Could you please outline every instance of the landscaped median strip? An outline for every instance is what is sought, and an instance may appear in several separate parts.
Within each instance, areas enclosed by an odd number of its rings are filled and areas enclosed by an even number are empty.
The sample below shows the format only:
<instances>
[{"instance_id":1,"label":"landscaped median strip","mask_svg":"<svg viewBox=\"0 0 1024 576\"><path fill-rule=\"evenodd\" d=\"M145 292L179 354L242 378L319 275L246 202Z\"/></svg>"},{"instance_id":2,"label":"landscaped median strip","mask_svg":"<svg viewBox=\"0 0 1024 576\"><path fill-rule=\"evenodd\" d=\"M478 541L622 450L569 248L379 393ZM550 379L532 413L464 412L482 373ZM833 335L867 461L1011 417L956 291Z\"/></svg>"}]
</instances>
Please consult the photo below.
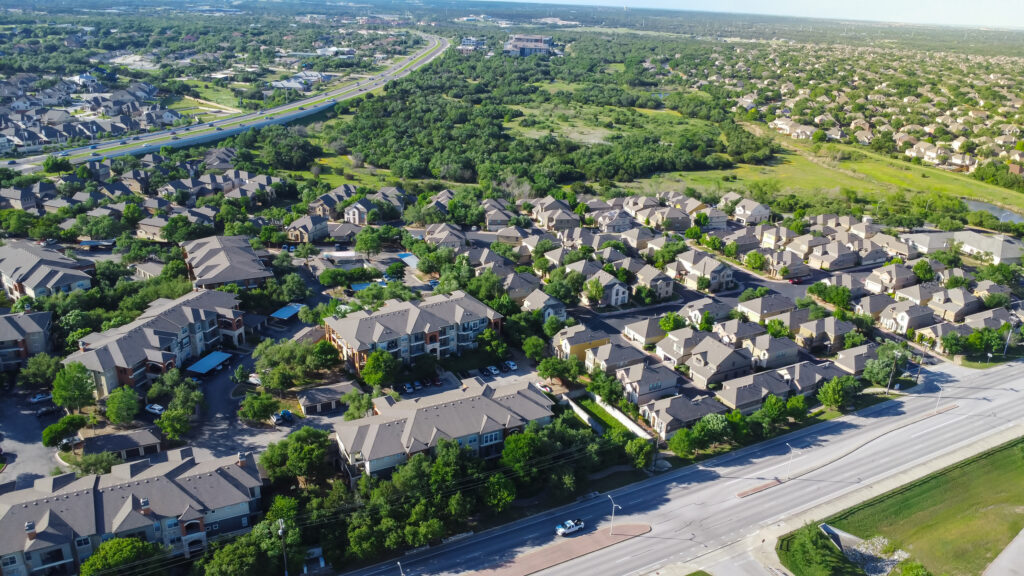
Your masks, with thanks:
<instances>
[{"instance_id":1,"label":"landscaped median strip","mask_svg":"<svg viewBox=\"0 0 1024 576\"><path fill-rule=\"evenodd\" d=\"M615 524L613 533L609 535L609 530L602 527L590 533L568 537L563 541L517 556L508 563L500 567L472 572L472 576L525 576L547 569L650 532L652 526L645 524Z\"/></svg>"}]
</instances>

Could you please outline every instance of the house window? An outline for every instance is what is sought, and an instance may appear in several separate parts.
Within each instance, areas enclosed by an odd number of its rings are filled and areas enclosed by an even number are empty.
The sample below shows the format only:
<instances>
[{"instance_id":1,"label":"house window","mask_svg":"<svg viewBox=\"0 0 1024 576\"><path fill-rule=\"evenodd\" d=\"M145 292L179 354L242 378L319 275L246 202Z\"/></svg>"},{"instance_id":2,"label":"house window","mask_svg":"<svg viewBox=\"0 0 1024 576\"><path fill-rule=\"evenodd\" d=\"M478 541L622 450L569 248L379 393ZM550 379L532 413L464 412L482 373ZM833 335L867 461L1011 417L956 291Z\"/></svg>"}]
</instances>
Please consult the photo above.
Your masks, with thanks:
<instances>
[{"instance_id":1,"label":"house window","mask_svg":"<svg viewBox=\"0 0 1024 576\"><path fill-rule=\"evenodd\" d=\"M15 566L18 562L16 555L10 555L2 558L2 561L0 561L0 565L4 567Z\"/></svg>"},{"instance_id":2,"label":"house window","mask_svg":"<svg viewBox=\"0 0 1024 576\"><path fill-rule=\"evenodd\" d=\"M167 525L168 529L173 529L178 527L179 523L177 519L172 519L168 521Z\"/></svg>"},{"instance_id":3,"label":"house window","mask_svg":"<svg viewBox=\"0 0 1024 576\"><path fill-rule=\"evenodd\" d=\"M241 519L241 525L244 529L244 527L248 527L248 518L247 516L243 516Z\"/></svg>"},{"instance_id":4,"label":"house window","mask_svg":"<svg viewBox=\"0 0 1024 576\"><path fill-rule=\"evenodd\" d=\"M76 538L75 543L76 547L81 548L86 547L90 545L90 539L87 537L83 537L81 538Z\"/></svg>"},{"instance_id":5,"label":"house window","mask_svg":"<svg viewBox=\"0 0 1024 576\"><path fill-rule=\"evenodd\" d=\"M153 528L155 532L159 533L161 530L161 525L158 521L153 524Z\"/></svg>"}]
</instances>

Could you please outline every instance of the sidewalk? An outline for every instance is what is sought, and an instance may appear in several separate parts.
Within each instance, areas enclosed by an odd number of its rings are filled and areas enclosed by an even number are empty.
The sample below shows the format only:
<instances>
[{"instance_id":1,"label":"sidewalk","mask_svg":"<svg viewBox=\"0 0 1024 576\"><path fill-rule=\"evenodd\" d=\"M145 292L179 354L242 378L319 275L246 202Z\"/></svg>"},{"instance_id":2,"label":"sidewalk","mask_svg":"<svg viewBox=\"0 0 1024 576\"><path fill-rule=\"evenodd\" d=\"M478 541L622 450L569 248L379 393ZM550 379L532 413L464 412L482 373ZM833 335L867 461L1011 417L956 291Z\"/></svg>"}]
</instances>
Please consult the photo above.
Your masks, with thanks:
<instances>
[{"instance_id":1,"label":"sidewalk","mask_svg":"<svg viewBox=\"0 0 1024 576\"><path fill-rule=\"evenodd\" d=\"M1024 557L1024 529L1004 549L1000 554L987 568L982 576L1024 576L1024 565L1021 561Z\"/></svg>"},{"instance_id":2,"label":"sidewalk","mask_svg":"<svg viewBox=\"0 0 1024 576\"><path fill-rule=\"evenodd\" d=\"M562 541L516 557L508 564L495 568L469 573L475 576L526 576L558 565L593 552L650 532L651 526L644 524L621 524L614 526L614 534L610 535L608 530L602 529L573 537L571 536Z\"/></svg>"}]
</instances>

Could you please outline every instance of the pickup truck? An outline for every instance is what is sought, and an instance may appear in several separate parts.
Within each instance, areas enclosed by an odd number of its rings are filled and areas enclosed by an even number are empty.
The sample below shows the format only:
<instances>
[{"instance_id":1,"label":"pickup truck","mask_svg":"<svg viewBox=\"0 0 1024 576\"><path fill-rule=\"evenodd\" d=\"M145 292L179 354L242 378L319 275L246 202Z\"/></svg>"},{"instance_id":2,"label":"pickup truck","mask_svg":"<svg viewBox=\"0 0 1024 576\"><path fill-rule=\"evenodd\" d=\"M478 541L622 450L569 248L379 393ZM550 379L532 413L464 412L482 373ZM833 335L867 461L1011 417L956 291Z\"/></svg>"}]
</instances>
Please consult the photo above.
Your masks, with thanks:
<instances>
[{"instance_id":1,"label":"pickup truck","mask_svg":"<svg viewBox=\"0 0 1024 576\"><path fill-rule=\"evenodd\" d=\"M584 528L584 523L580 518L575 520L567 520L563 523L556 526L555 534L559 536L566 536L581 530Z\"/></svg>"}]
</instances>

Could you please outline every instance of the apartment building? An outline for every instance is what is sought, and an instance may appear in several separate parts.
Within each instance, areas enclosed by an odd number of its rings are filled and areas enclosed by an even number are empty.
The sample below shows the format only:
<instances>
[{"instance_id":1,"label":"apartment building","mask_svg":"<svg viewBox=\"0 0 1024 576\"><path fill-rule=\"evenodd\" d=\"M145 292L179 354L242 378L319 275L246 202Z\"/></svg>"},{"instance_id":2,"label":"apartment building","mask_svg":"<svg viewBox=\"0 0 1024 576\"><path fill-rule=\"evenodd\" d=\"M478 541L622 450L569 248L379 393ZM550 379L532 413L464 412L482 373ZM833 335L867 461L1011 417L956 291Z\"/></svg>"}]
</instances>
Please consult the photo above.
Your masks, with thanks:
<instances>
[{"instance_id":1,"label":"apartment building","mask_svg":"<svg viewBox=\"0 0 1024 576\"><path fill-rule=\"evenodd\" d=\"M267 279L275 277L250 245L247 236L211 236L182 244L189 276L196 289L208 288L212 289L230 284L246 289L260 287Z\"/></svg>"},{"instance_id":2,"label":"apartment building","mask_svg":"<svg viewBox=\"0 0 1024 576\"><path fill-rule=\"evenodd\" d=\"M52 312L30 312L28 313L0 315L0 371L16 370L24 366L28 358L36 354L50 351L50 332L52 324Z\"/></svg>"},{"instance_id":3,"label":"apartment building","mask_svg":"<svg viewBox=\"0 0 1024 576\"><path fill-rule=\"evenodd\" d=\"M0 280L7 295L15 300L23 296L39 297L82 289L89 289L92 285L91 274L95 272L95 264L87 260L76 260L54 250L23 240L7 240L5 245L0 247Z\"/></svg>"}]
</instances>

